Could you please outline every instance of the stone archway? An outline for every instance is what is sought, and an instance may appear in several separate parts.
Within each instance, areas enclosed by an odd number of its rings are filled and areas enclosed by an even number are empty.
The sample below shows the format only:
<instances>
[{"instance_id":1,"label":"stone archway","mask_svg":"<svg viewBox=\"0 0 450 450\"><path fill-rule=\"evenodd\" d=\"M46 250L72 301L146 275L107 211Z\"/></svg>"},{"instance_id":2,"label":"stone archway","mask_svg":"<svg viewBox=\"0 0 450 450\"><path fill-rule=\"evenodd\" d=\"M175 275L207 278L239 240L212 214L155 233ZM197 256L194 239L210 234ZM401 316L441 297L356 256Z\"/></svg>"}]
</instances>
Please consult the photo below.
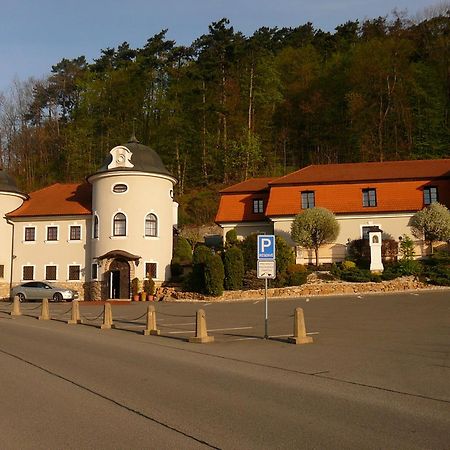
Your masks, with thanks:
<instances>
[{"instance_id":1,"label":"stone archway","mask_svg":"<svg viewBox=\"0 0 450 450\"><path fill-rule=\"evenodd\" d=\"M107 274L108 290L108 297L114 299L126 299L130 298L130 266L127 260L123 258L115 258L110 264Z\"/></svg>"}]
</instances>

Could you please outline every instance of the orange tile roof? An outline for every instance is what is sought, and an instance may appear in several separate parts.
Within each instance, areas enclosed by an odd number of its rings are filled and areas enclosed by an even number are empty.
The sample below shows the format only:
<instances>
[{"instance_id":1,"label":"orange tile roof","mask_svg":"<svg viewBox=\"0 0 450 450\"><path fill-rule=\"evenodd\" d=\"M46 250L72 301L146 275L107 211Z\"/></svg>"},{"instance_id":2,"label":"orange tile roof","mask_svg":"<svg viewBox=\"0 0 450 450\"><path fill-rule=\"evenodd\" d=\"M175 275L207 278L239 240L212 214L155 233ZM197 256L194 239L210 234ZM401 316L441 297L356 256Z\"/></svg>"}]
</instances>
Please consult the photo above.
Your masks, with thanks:
<instances>
[{"instance_id":1,"label":"orange tile roof","mask_svg":"<svg viewBox=\"0 0 450 450\"><path fill-rule=\"evenodd\" d=\"M269 182L278 179L275 177L267 177L263 178L252 178L228 187L220 191L220 193L235 193L252 192L266 190L269 188Z\"/></svg>"},{"instance_id":2,"label":"orange tile roof","mask_svg":"<svg viewBox=\"0 0 450 450\"><path fill-rule=\"evenodd\" d=\"M241 193L221 195L218 211L215 220L217 223L228 222L255 221L263 221L267 220L264 213L253 213L253 199L263 199L265 207L267 204L268 192L262 193L260 192L255 194Z\"/></svg>"},{"instance_id":3,"label":"orange tile roof","mask_svg":"<svg viewBox=\"0 0 450 450\"><path fill-rule=\"evenodd\" d=\"M301 190L315 191L315 205L326 208L336 214L369 214L385 212L406 212L417 211L423 208L423 187L430 185L438 187L440 202L450 206L450 182L446 180L419 180L415 181L381 182L338 184L314 184L290 186L275 186L271 188L269 200L266 210L266 216L289 216L298 214L301 210ZM368 188L376 188L377 206L373 207L363 207L362 198L362 190Z\"/></svg>"},{"instance_id":4,"label":"orange tile roof","mask_svg":"<svg viewBox=\"0 0 450 450\"><path fill-rule=\"evenodd\" d=\"M90 215L92 212L91 208L92 196L92 189L91 185L87 183L77 184L62 184L58 183L29 194L29 199L24 202L19 208L6 215L10 217L53 216L80 215Z\"/></svg>"},{"instance_id":5,"label":"orange tile roof","mask_svg":"<svg viewBox=\"0 0 450 450\"><path fill-rule=\"evenodd\" d=\"M450 159L438 159L436 160L417 160L397 161L354 163L336 164L314 165L308 166L285 176L276 179L269 184L271 185L299 184L314 183L345 183L363 181L379 181L388 180L423 179L445 177L450 177Z\"/></svg>"}]
</instances>

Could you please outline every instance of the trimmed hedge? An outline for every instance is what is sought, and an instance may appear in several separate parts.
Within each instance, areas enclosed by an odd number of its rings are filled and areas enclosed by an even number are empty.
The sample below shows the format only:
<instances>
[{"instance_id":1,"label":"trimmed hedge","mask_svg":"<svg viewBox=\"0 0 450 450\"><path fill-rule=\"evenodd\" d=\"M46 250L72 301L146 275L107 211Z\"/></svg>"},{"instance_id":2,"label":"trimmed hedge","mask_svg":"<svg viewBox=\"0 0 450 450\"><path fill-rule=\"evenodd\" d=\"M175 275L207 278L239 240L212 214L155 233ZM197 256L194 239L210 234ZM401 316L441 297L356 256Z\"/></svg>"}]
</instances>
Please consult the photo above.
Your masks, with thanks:
<instances>
[{"instance_id":1,"label":"trimmed hedge","mask_svg":"<svg viewBox=\"0 0 450 450\"><path fill-rule=\"evenodd\" d=\"M244 270L244 263L243 254L240 248L236 247L231 247L225 252L224 259L224 264L225 278L224 283L225 289L230 290L237 290L242 289L243 284Z\"/></svg>"},{"instance_id":2,"label":"trimmed hedge","mask_svg":"<svg viewBox=\"0 0 450 450\"><path fill-rule=\"evenodd\" d=\"M219 296L223 294L224 286L224 268L223 264L222 259L220 255L216 254L206 260L204 267L205 291L206 295Z\"/></svg>"}]
</instances>

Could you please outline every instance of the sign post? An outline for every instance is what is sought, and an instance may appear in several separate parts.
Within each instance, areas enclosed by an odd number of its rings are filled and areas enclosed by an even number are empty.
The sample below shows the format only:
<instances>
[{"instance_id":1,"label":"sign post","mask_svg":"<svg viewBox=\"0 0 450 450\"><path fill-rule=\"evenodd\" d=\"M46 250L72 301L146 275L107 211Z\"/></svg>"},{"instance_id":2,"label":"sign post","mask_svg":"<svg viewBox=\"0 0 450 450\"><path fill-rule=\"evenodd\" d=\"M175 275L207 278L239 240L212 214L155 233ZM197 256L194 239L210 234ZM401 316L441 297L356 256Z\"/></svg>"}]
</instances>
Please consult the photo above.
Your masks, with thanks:
<instances>
[{"instance_id":1,"label":"sign post","mask_svg":"<svg viewBox=\"0 0 450 450\"><path fill-rule=\"evenodd\" d=\"M267 293L268 279L274 279L276 275L275 246L275 235L257 235L257 277L265 280L265 331L264 338L268 340L268 302Z\"/></svg>"}]
</instances>

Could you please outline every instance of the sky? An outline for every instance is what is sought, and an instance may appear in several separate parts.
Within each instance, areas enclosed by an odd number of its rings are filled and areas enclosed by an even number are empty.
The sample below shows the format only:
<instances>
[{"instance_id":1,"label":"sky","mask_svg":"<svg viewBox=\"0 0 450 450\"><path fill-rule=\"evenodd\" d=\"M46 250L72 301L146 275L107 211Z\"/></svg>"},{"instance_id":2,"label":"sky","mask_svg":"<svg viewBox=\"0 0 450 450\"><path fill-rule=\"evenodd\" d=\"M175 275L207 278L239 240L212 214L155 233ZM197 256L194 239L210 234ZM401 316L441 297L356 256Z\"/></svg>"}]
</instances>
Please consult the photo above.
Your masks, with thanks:
<instances>
[{"instance_id":1,"label":"sky","mask_svg":"<svg viewBox=\"0 0 450 450\"><path fill-rule=\"evenodd\" d=\"M438 4L430 0L42 0L41 0L0 0L0 91L7 92L14 79L25 80L30 77L41 78L49 74L52 66L64 58L71 59L83 55L91 62L100 55L100 50L117 46L126 40L132 48L142 47L149 38L163 29L168 28L167 38L175 40L178 45L187 45L200 36L208 32L208 25L225 17L229 19L234 29L248 36L262 26L275 27L294 27L311 21L316 28L332 32L336 26L350 20L370 18L387 15L395 9L408 12L408 16L415 16L426 8Z\"/></svg>"}]
</instances>

